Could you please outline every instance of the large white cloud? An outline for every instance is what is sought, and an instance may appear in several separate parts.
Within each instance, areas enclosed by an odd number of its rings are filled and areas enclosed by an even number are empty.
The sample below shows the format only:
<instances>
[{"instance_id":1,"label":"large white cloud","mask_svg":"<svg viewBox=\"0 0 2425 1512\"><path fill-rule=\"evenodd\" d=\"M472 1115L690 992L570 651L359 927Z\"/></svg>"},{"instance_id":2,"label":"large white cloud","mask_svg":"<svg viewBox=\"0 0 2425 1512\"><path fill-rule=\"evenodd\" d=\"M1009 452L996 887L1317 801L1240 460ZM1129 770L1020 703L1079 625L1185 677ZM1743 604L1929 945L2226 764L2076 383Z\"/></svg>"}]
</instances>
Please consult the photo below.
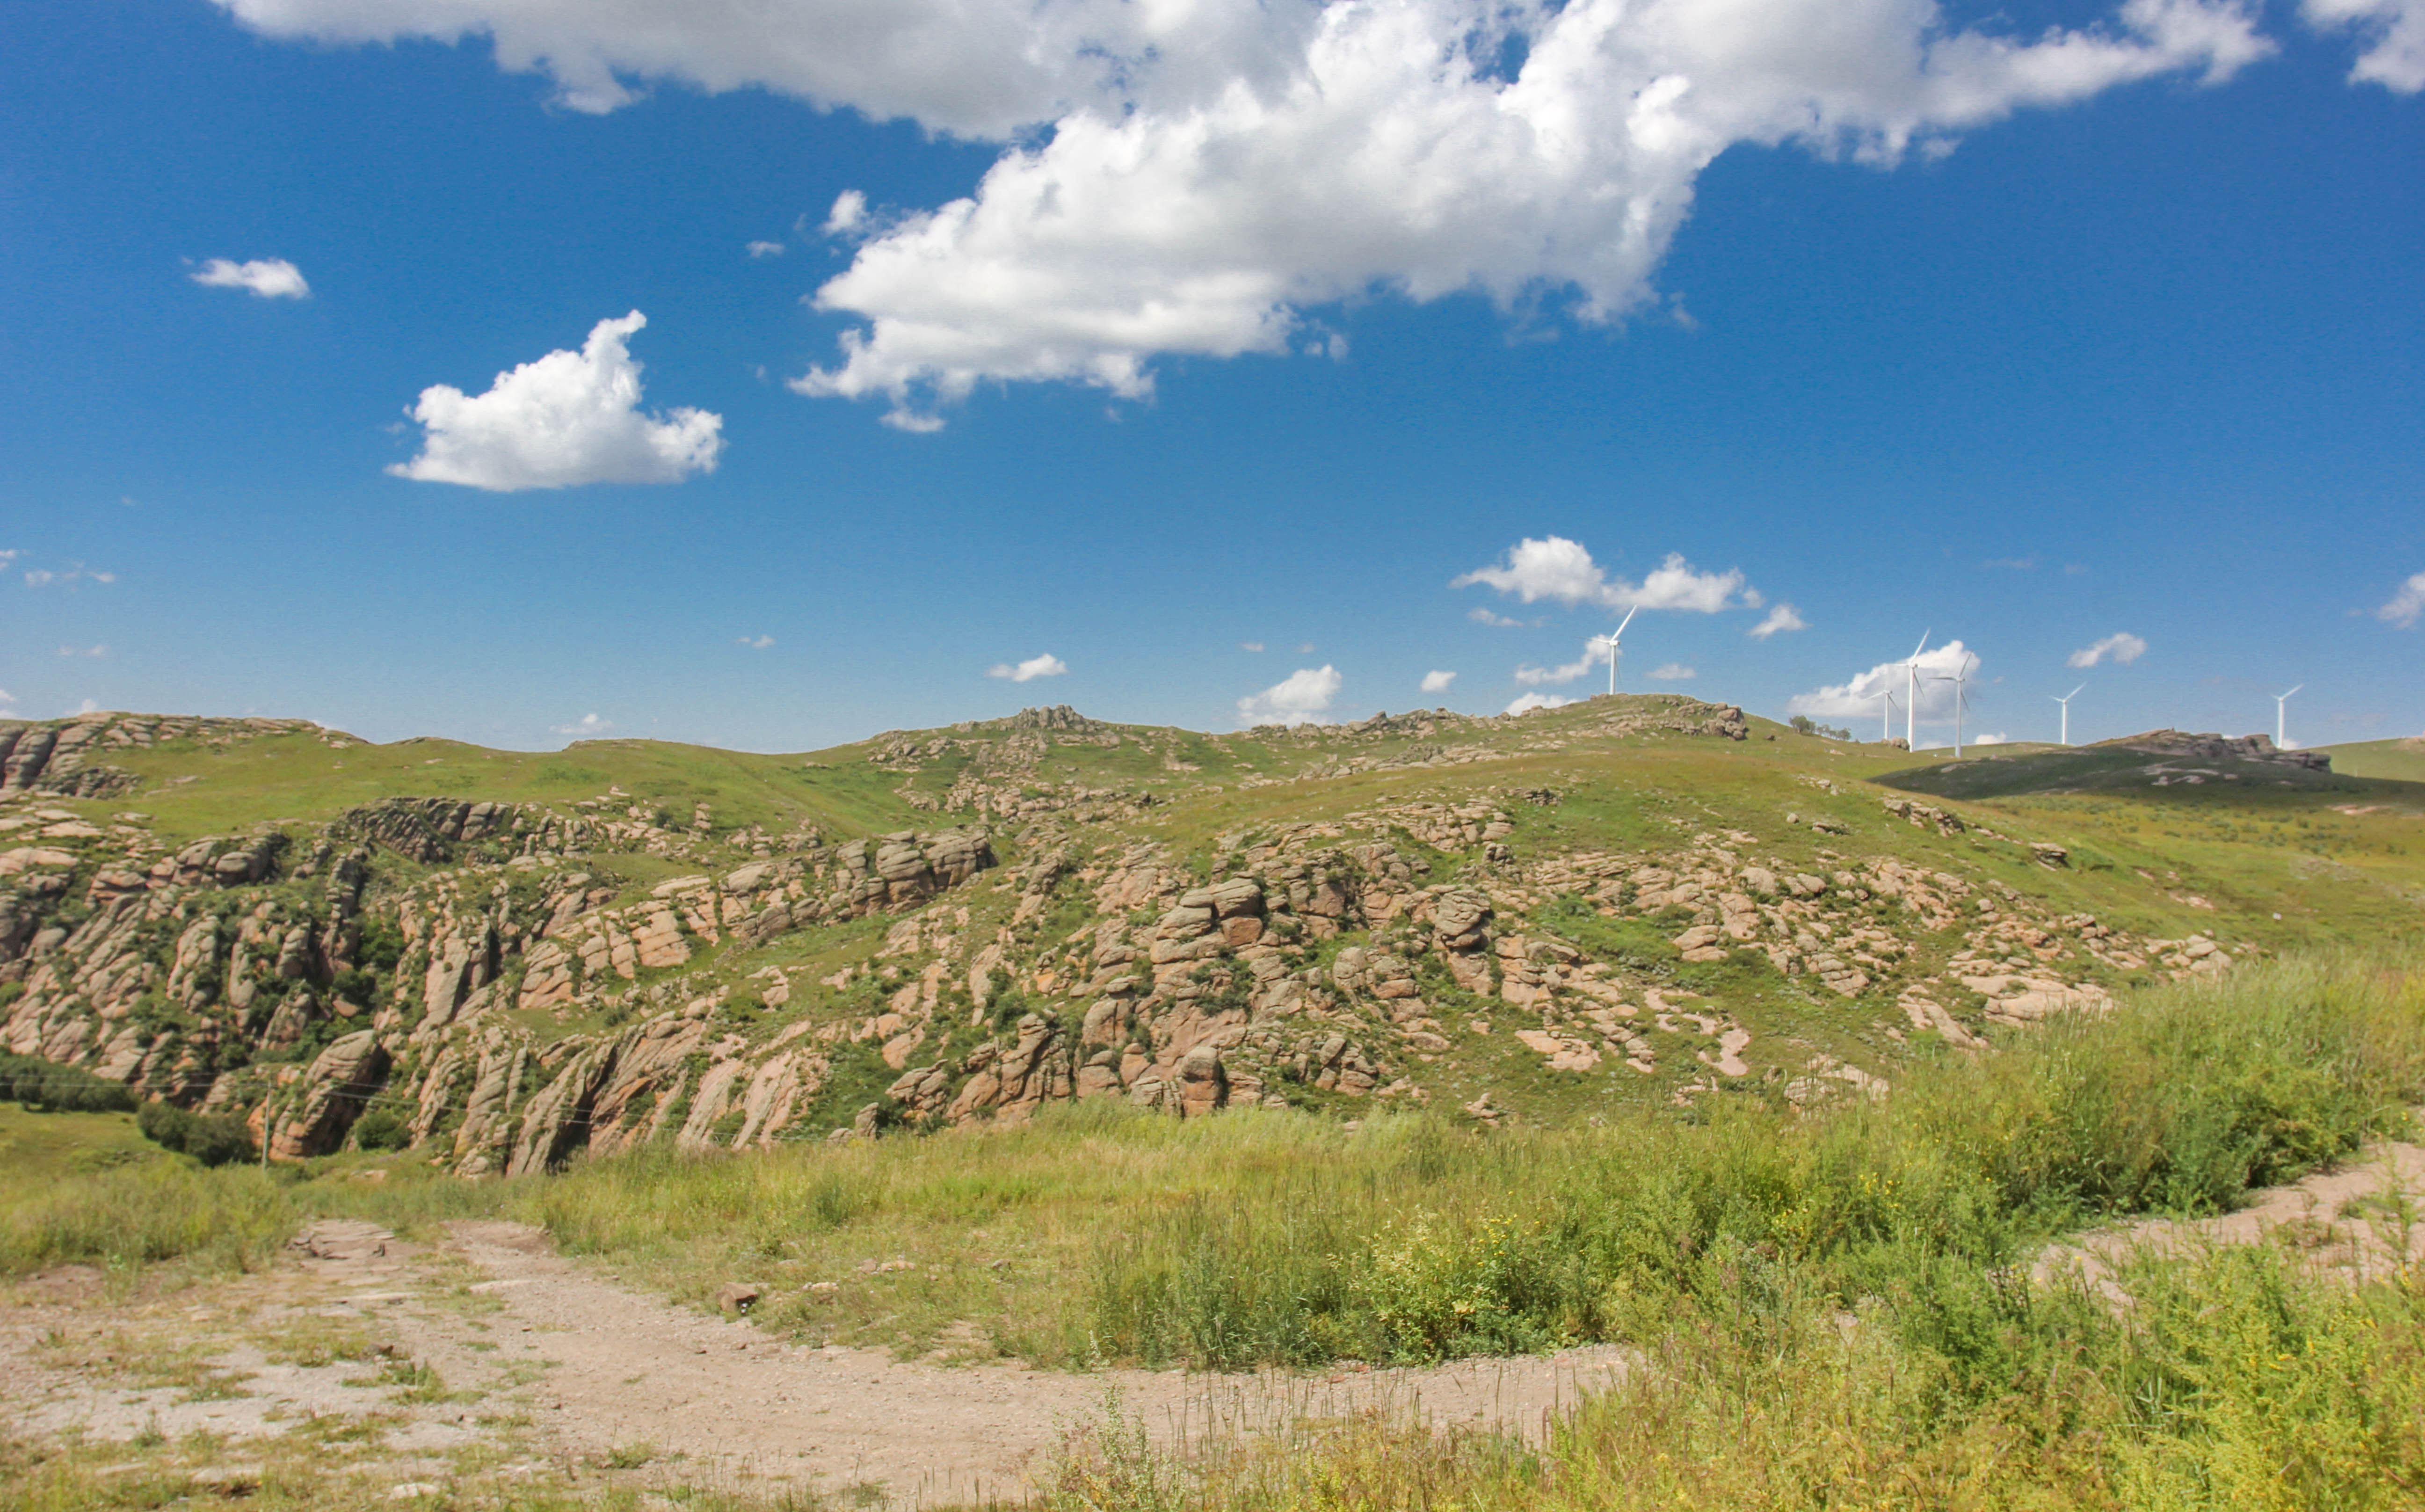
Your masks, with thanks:
<instances>
[{"instance_id":1,"label":"large white cloud","mask_svg":"<svg viewBox=\"0 0 2425 1512\"><path fill-rule=\"evenodd\" d=\"M1176 106L1217 94L1229 81L1277 79L1290 70L1322 11L1302 0L215 0L247 25L270 36L345 42L490 38L501 67L550 75L560 105L597 114L636 100L634 85L660 78L717 91L760 86L827 107L852 107L876 118L907 117L954 135L998 137L1090 105L1111 109L1132 101Z\"/></svg>"},{"instance_id":2,"label":"large white cloud","mask_svg":"<svg viewBox=\"0 0 2425 1512\"><path fill-rule=\"evenodd\" d=\"M421 454L387 470L397 476L504 491L603 483L672 483L714 469L722 445L720 415L681 407L659 418L641 412L641 366L628 352L625 340L647 324L637 310L623 318L600 321L579 353L560 349L498 376L488 392L474 397L442 383L425 390L409 413L426 432Z\"/></svg>"},{"instance_id":3,"label":"large white cloud","mask_svg":"<svg viewBox=\"0 0 2425 1512\"><path fill-rule=\"evenodd\" d=\"M2353 81L2379 83L2397 92L2415 93L2425 88L2425 0L2305 0L2303 14L2309 24L2321 29L2354 28L2366 43L2351 72Z\"/></svg>"},{"instance_id":4,"label":"large white cloud","mask_svg":"<svg viewBox=\"0 0 2425 1512\"><path fill-rule=\"evenodd\" d=\"M1730 145L1791 143L1883 165L2025 107L2057 106L2159 74L2220 81L2272 48L2256 28L2256 0L2125 0L2110 24L2026 37L1948 24L1934 0L217 0L248 25L269 35L352 41L490 37L502 66L548 72L568 105L602 111L633 99L632 81L664 77L715 89L763 86L817 103L1013 142L971 196L930 210L834 217L835 232L862 239L852 265L817 292L819 306L863 321L843 335L843 361L796 380L808 394L888 397L898 425L930 429L935 407L992 379L1071 380L1142 395L1156 355L1336 350L1307 310L1383 290L1421 300L1474 290L1503 303L1542 298L1589 323L1614 320L1641 304L1704 169Z\"/></svg>"},{"instance_id":5,"label":"large white cloud","mask_svg":"<svg viewBox=\"0 0 2425 1512\"><path fill-rule=\"evenodd\" d=\"M2055 32L2029 41L1947 27L1926 0L1609 0L1500 5L1475 0L1341 0L1324 8L1293 65L1277 80L1246 79L1184 106L1086 107L1059 119L1049 137L1004 153L971 197L897 218L816 295L818 307L865 319L843 335L843 361L795 381L809 394L887 397L895 414L930 415L988 379L1072 380L1132 397L1150 392L1156 354L1277 354L1318 346L1306 310L1383 290L1422 301L1471 290L1504 304L1543 295L1584 322L1611 322L1644 303L1701 170L1731 144L1794 141L1882 163L2026 105L2056 105L2158 73L2224 77L2267 50L2248 10L2224 0L2128 0L2116 28ZM1516 32L1530 47L1513 78L1487 66Z\"/></svg>"},{"instance_id":6,"label":"large white cloud","mask_svg":"<svg viewBox=\"0 0 2425 1512\"><path fill-rule=\"evenodd\" d=\"M295 265L283 259L250 260L241 263L216 257L205 262L191 277L193 281L205 287L242 288L262 298L307 298L310 293L308 282Z\"/></svg>"},{"instance_id":7,"label":"large white cloud","mask_svg":"<svg viewBox=\"0 0 2425 1512\"><path fill-rule=\"evenodd\" d=\"M1841 684L1828 685L1792 697L1787 704L1788 714L1848 720L1880 717L1884 696L1890 694L1894 701L1896 729L1901 730L1912 692L1905 661L1875 666ZM1967 662L1973 684L1980 665L1976 652L1955 639L1916 656L1919 680L1918 718L1924 723L1951 721L1956 690L1951 679Z\"/></svg>"},{"instance_id":8,"label":"large white cloud","mask_svg":"<svg viewBox=\"0 0 2425 1512\"><path fill-rule=\"evenodd\" d=\"M1319 668L1299 668L1282 682L1257 694L1237 700L1238 721L1244 726L1277 724L1288 726L1328 722L1325 716L1344 682L1333 666L1326 664Z\"/></svg>"},{"instance_id":9,"label":"large white cloud","mask_svg":"<svg viewBox=\"0 0 2425 1512\"><path fill-rule=\"evenodd\" d=\"M1665 609L1712 613L1737 606L1759 606L1761 596L1747 587L1740 570L1706 573L1692 567L1680 554L1672 553L1638 585L1620 577L1611 578L1581 543L1552 535L1541 539L1527 538L1509 549L1502 562L1453 578L1452 588L1483 584L1529 603L1548 599L1572 606L1589 604L1610 609Z\"/></svg>"}]
</instances>

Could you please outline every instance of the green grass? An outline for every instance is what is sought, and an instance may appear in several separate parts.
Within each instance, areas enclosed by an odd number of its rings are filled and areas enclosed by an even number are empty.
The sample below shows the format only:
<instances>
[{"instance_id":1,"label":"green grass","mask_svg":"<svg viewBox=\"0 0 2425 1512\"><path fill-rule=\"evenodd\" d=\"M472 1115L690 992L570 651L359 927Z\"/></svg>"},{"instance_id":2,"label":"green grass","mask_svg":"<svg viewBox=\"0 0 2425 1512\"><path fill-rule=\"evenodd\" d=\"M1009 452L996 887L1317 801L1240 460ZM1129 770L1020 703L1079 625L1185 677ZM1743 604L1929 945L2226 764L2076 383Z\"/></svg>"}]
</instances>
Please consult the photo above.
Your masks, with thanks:
<instances>
[{"instance_id":1,"label":"green grass","mask_svg":"<svg viewBox=\"0 0 2425 1512\"><path fill-rule=\"evenodd\" d=\"M752 1321L785 1334L929 1348L956 1323L973 1320L1001 1348L1047 1363L1244 1364L1436 1359L1598 1340L1630 1343L1646 1363L1535 1452L1491 1437L1401 1435L1376 1424L1168 1465L1100 1423L1075 1445L1052 1491L1063 1506L2255 1506L2414 1504L2425 1458L2425 1287L2413 1273L2362 1287L2314 1281L2287 1251L2252 1250L2123 1263L2124 1311L2078 1284L2032 1285L2027 1263L2050 1236L2121 1214L2214 1212L2401 1129L2425 1088L2425 979L2405 957L2344 957L2279 963L2136 996L2109 1017L2063 1020L1975 1061L1953 1056L1913 1070L1890 1099L1802 1117L1746 1096L1676 1118L1643 1113L1593 1128L1476 1131L1423 1115L1373 1118L1356 1131L1309 1115L1243 1112L1184 1123L1097 1103L1062 1109L1028 1126L691 1160L646 1150L543 1180L464 1184L390 1162L387 1182L352 1182L359 1156L296 1182L168 1161L9 1182L2 1255L14 1270L68 1259L251 1263L312 1212L352 1212L407 1227L478 1211L541 1222L563 1247L696 1304L735 1278L768 1287Z\"/></svg>"}]
</instances>

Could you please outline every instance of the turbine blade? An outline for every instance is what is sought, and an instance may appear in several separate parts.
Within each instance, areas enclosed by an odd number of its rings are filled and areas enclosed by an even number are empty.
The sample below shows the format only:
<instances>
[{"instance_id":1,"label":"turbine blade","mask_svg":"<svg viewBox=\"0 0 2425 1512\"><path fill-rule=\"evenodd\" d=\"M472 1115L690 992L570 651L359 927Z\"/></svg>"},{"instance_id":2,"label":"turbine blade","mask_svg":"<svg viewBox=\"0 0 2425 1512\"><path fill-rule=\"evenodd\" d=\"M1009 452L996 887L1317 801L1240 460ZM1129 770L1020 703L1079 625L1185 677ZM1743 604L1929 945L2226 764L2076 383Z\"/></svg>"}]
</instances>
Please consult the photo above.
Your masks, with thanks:
<instances>
[{"instance_id":1,"label":"turbine blade","mask_svg":"<svg viewBox=\"0 0 2425 1512\"><path fill-rule=\"evenodd\" d=\"M1638 604L1629 608L1628 612L1614 634L1614 636L1620 636L1624 629L1630 624L1630 620L1638 611Z\"/></svg>"},{"instance_id":2,"label":"turbine blade","mask_svg":"<svg viewBox=\"0 0 2425 1512\"><path fill-rule=\"evenodd\" d=\"M1920 653L1933 631L1933 627L1928 631L1924 631L1922 637L1912 654L1915 661Z\"/></svg>"}]
</instances>

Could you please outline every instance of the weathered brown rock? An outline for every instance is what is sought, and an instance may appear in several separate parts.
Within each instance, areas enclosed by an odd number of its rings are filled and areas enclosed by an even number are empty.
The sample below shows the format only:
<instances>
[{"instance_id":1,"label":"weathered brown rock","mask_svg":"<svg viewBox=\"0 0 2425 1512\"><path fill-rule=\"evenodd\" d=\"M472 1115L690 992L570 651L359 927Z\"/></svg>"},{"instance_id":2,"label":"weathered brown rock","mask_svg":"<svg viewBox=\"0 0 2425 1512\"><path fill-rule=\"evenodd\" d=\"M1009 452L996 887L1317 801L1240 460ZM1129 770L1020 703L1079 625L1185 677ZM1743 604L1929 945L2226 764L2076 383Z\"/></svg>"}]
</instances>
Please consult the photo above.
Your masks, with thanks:
<instances>
[{"instance_id":1,"label":"weathered brown rock","mask_svg":"<svg viewBox=\"0 0 2425 1512\"><path fill-rule=\"evenodd\" d=\"M305 1075L301 1104L281 1120L268 1153L272 1160L295 1161L329 1152L340 1146L365 1104L383 1086L393 1059L375 1031L363 1030L343 1037L325 1048Z\"/></svg>"}]
</instances>

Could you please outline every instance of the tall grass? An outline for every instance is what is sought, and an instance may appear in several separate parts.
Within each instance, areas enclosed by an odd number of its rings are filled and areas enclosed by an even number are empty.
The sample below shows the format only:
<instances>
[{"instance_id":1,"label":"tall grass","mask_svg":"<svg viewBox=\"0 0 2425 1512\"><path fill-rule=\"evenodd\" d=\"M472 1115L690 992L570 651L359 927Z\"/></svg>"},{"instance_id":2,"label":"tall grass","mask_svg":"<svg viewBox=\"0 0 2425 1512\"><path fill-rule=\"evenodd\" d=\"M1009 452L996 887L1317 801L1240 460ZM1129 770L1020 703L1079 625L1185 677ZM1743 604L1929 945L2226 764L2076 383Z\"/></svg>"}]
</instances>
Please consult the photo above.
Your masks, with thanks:
<instances>
[{"instance_id":1,"label":"tall grass","mask_svg":"<svg viewBox=\"0 0 2425 1512\"><path fill-rule=\"evenodd\" d=\"M56 1178L33 1191L20 1193L0 1209L0 1271L24 1272L61 1263L92 1263L119 1266L184 1258L210 1269L249 1269L292 1235L299 1214L282 1183L253 1167L203 1168L184 1161L162 1159L111 1170Z\"/></svg>"},{"instance_id":2,"label":"tall grass","mask_svg":"<svg viewBox=\"0 0 2425 1512\"><path fill-rule=\"evenodd\" d=\"M408 1159L381 1184L182 1168L76 1178L17 1199L0 1217L0 1263L18 1269L60 1259L203 1252L241 1263L307 1213L345 1212L404 1224L491 1214L540 1223L565 1249L607 1259L675 1295L701 1300L735 1278L766 1284L761 1321L801 1334L921 1347L971 1320L1001 1349L1044 1362L1125 1361L1221 1367L1338 1359L1418 1359L1598 1340L1651 1342L1692 1309L1717 1308L1750 1328L1784 1329L1804 1307L1852 1311L1883 1298L1891 1328L1959 1362L2004 1325L2011 1274L2046 1236L2115 1214L2214 1211L2400 1125L2425 1091L2425 981L2400 962L2346 957L2263 966L2139 996L2108 1017L2068 1019L2014 1037L1994 1054L1908 1066L1891 1097L1804 1116L1751 1094L1710 1100L1689 1118L1647 1109L1592 1129L1480 1131L1424 1115L1374 1118L1356 1132L1323 1119L1250 1110L1185 1124L1099 1102L1052 1109L1030 1126L697 1159L659 1149L584 1165L560 1177L473 1184L438 1177ZM1970 1391L2003 1366L1962 1363L1953 1385Z\"/></svg>"},{"instance_id":3,"label":"tall grass","mask_svg":"<svg viewBox=\"0 0 2425 1512\"><path fill-rule=\"evenodd\" d=\"M1463 1512L1600 1512L1678 1507L1794 1509L2224 1509L2256 1512L2412 1507L2425 1504L2425 1290L2414 1273L2358 1288L2315 1278L2279 1249L2247 1248L2125 1264L2132 1307L2118 1311L2075 1285L2008 1291L1968 1357L1914 1343L1877 1302L1846 1316L1807 1288L1756 1327L1711 1298L1686 1305L1614 1390L1582 1400L1536 1448L1502 1436L1372 1420L1213 1442L1189 1462L1154 1452L1136 1423L1107 1415L1075 1435L1045 1484L1047 1504L1064 1512L1311 1512L1456 1508ZM1991 1354L1999 1361L1987 1390L1966 1378Z\"/></svg>"}]
</instances>

